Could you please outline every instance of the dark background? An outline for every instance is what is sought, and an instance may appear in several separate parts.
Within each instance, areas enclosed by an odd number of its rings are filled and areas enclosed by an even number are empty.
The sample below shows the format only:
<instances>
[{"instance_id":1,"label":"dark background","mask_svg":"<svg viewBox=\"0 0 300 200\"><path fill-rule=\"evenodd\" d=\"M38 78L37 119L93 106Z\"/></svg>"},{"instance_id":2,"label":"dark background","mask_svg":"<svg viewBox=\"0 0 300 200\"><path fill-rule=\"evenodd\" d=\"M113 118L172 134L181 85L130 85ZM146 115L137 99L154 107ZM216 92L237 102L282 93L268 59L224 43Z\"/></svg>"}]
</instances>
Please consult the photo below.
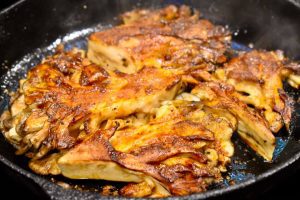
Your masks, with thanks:
<instances>
[{"instance_id":1,"label":"dark background","mask_svg":"<svg viewBox=\"0 0 300 200\"><path fill-rule=\"evenodd\" d=\"M284 171L278 176L281 176L281 181L272 182L267 186L263 186L267 188L260 190L265 192L256 193L253 189L243 194L243 196L235 196L234 198L230 197L230 199L275 199L279 198L286 199L300 199L300 186L299 182L300 178L300 171L296 169L294 173L290 173L287 175ZM0 174L1 196L11 199L16 199L21 197L23 199L41 199L37 196L28 188L19 182L14 179L15 175L11 172L9 173L3 164L0 164ZM12 4L16 2L16 0L0 0L0 10L4 9L8 7ZM299 165L299 162L296 164ZM300 20L299 23L300 26Z\"/></svg>"}]
</instances>

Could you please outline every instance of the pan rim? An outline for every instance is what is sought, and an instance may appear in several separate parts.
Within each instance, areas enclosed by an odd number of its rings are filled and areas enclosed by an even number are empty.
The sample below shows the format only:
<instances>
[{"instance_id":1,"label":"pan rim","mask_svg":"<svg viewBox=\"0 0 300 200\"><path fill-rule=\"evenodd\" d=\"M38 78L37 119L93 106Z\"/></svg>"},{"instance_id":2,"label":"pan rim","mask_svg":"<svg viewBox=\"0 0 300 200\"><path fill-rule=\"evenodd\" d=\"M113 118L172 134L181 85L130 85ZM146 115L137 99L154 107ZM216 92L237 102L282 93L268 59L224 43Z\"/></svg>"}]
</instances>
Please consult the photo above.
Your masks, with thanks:
<instances>
[{"instance_id":1,"label":"pan rim","mask_svg":"<svg viewBox=\"0 0 300 200\"><path fill-rule=\"evenodd\" d=\"M177 196L162 198L161 199L171 200L178 199L204 199L209 198L216 197L236 191L252 185L270 177L275 174L280 172L300 159L300 151L296 153L291 157L284 162L254 177L252 177L245 181L236 184L221 188L209 190L205 192L192 194L185 196ZM67 191L58 185L43 177L34 173L24 169L8 159L0 153L0 160L4 165L31 180L38 184L47 195L51 195L45 190L47 189L43 186L46 184L54 185L58 188L62 188L65 191ZM29 2L26 0L20 0L8 7L0 11L0 17L13 11L13 9L17 8L22 5L26 2ZM90 196L92 196L98 199L140 199L150 199L148 198L134 198L118 197L114 197L100 196L99 194L91 192L83 192ZM71 191L77 191L79 190L71 189ZM299 8L296 4L294 6Z\"/></svg>"},{"instance_id":2,"label":"pan rim","mask_svg":"<svg viewBox=\"0 0 300 200\"><path fill-rule=\"evenodd\" d=\"M13 9L20 4L21 4L27 0L20 0L16 2L8 7L3 9L4 10L0 10L0 16L7 13Z\"/></svg>"}]
</instances>

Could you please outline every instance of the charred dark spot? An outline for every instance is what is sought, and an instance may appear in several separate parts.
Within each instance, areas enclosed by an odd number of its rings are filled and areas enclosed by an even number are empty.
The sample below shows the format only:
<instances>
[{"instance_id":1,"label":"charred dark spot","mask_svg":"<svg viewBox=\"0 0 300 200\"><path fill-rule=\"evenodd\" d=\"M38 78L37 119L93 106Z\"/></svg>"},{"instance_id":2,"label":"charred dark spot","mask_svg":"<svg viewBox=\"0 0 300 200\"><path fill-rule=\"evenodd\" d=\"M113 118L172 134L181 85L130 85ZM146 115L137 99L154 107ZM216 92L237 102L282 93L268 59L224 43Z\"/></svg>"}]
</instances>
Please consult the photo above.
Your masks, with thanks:
<instances>
[{"instance_id":1,"label":"charred dark spot","mask_svg":"<svg viewBox=\"0 0 300 200\"><path fill-rule=\"evenodd\" d=\"M164 56L164 60L169 61L172 59L171 55L168 54Z\"/></svg>"},{"instance_id":2,"label":"charred dark spot","mask_svg":"<svg viewBox=\"0 0 300 200\"><path fill-rule=\"evenodd\" d=\"M244 96L249 96L250 94L246 92L242 91L239 91L237 92Z\"/></svg>"},{"instance_id":3,"label":"charred dark spot","mask_svg":"<svg viewBox=\"0 0 300 200\"><path fill-rule=\"evenodd\" d=\"M255 106L252 104L247 104L248 107L255 109Z\"/></svg>"},{"instance_id":4,"label":"charred dark spot","mask_svg":"<svg viewBox=\"0 0 300 200\"><path fill-rule=\"evenodd\" d=\"M126 58L122 58L122 64L125 68L128 67L129 64L127 59Z\"/></svg>"},{"instance_id":5,"label":"charred dark spot","mask_svg":"<svg viewBox=\"0 0 300 200\"><path fill-rule=\"evenodd\" d=\"M265 82L263 79L260 79L259 82L259 84L263 85Z\"/></svg>"}]
</instances>

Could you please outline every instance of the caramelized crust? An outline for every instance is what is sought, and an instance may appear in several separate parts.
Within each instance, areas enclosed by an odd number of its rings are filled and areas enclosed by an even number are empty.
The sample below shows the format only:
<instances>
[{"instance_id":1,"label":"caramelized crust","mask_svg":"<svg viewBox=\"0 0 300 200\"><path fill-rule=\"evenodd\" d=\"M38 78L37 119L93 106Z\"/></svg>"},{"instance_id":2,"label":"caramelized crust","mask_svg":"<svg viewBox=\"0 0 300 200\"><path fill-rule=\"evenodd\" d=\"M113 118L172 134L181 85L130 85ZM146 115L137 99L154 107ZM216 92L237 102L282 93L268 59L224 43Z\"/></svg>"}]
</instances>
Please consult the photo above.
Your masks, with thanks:
<instances>
[{"instance_id":1,"label":"caramelized crust","mask_svg":"<svg viewBox=\"0 0 300 200\"><path fill-rule=\"evenodd\" d=\"M221 116L212 113L208 110L203 110L200 103L188 103L184 101L177 100L169 102L157 111L156 117L144 125L140 126L119 127L117 126L111 128L116 131L107 133L107 129L97 132L80 144L65 154L58 162L63 175L71 178L78 175L81 165L87 164L91 165L101 161L113 161L126 168L131 170L138 171L155 178L174 195L184 195L195 192L200 192L205 191L208 185L215 181L220 180L221 174L233 153L233 148L230 140L234 125L229 122L222 122ZM132 193L146 183L142 182L135 185L129 185L120 191L126 196L132 196ZM90 174L102 174L103 170L97 168L94 170L90 170ZM168 110L178 114L171 119L167 116L169 112L164 112ZM222 137L218 137L221 128L224 132ZM207 123L208 117L210 118L210 123ZM209 109L216 111L214 108ZM159 121L164 118L163 122Z\"/></svg>"},{"instance_id":2,"label":"caramelized crust","mask_svg":"<svg viewBox=\"0 0 300 200\"><path fill-rule=\"evenodd\" d=\"M186 69L192 67L198 67L205 63L222 63L226 61L224 54L231 39L229 31L223 27L214 25L206 19L200 19L197 13L193 15L186 10L189 8L183 7L179 8L175 7L169 7L161 11L147 12L142 10L124 14L131 20L125 24L106 30L92 34L89 39L88 58L95 63L103 65L106 69L117 70L126 73L133 73L138 71L144 66L148 66L162 68ZM168 16L164 12L170 12Z\"/></svg>"},{"instance_id":3,"label":"caramelized crust","mask_svg":"<svg viewBox=\"0 0 300 200\"><path fill-rule=\"evenodd\" d=\"M274 133L278 132L284 124L289 127L293 109L293 102L283 89L284 79L293 87L300 88L300 65L285 58L281 51L254 51L240 53L228 61L225 53L230 47L231 36L228 30L199 17L199 12L186 6L178 7L172 5L156 10L141 9L127 12L122 15L123 24L104 31L93 33L88 39L88 52L77 49L65 51L61 45L54 55L48 57L29 71L26 78L20 81L20 87L12 97L9 109L2 114L0 120L0 128L7 140L17 148L17 154L25 154L30 158L29 167L38 174L47 175L61 175L73 179L93 179L128 182L122 189L111 191L112 186L103 187L102 195L121 195L127 197L147 197L156 198L188 194L206 191L209 185L219 182L235 151L231 140L232 133L237 131L240 136L250 147L267 161L272 161L275 144Z\"/></svg>"},{"instance_id":4,"label":"caramelized crust","mask_svg":"<svg viewBox=\"0 0 300 200\"><path fill-rule=\"evenodd\" d=\"M241 100L247 104L251 105L262 112L267 120L271 130L276 133L282 128L284 123L288 129L291 119L291 112L292 100L285 93L283 89L283 80L287 78L292 84L290 85L298 87L296 80L299 75L295 74L300 67L300 66L294 63L288 63L289 61L283 57L282 51L270 52L254 50L246 53L241 53L238 57L234 58L227 63L223 69L219 69L215 72L218 78L234 86L237 92L235 95ZM290 80L291 76L295 81Z\"/></svg>"},{"instance_id":5,"label":"caramelized crust","mask_svg":"<svg viewBox=\"0 0 300 200\"><path fill-rule=\"evenodd\" d=\"M31 69L28 74L27 79L23 81L20 87L19 96L12 104L14 109L24 107L21 113L11 112L11 124L8 131L25 138L18 142L19 149L18 153L23 153L32 147L35 151L39 149L41 151L34 156L41 157L48 151L52 149L64 149L72 147L76 142L78 136L93 132L100 128L101 123L106 120L129 115L136 112L149 113L153 112L153 108L163 100L172 99L180 88L180 77L173 75L168 72L153 68L145 68L138 73L133 75L109 73L102 68L90 63L75 51L72 52L60 53L46 59L45 62ZM148 78L150 74L155 78L152 79Z\"/></svg>"},{"instance_id":6,"label":"caramelized crust","mask_svg":"<svg viewBox=\"0 0 300 200\"><path fill-rule=\"evenodd\" d=\"M268 128L267 121L256 112L250 108L245 104L238 99L234 97L234 91L233 86L221 83L209 82L210 83L200 84L194 88L191 93L199 96L204 104L213 107L217 107L228 110L231 113L236 117L238 121L238 125L237 130L240 135L245 142L253 149L267 160L270 161L272 160L273 154L275 147L275 138L272 133Z\"/></svg>"}]
</instances>

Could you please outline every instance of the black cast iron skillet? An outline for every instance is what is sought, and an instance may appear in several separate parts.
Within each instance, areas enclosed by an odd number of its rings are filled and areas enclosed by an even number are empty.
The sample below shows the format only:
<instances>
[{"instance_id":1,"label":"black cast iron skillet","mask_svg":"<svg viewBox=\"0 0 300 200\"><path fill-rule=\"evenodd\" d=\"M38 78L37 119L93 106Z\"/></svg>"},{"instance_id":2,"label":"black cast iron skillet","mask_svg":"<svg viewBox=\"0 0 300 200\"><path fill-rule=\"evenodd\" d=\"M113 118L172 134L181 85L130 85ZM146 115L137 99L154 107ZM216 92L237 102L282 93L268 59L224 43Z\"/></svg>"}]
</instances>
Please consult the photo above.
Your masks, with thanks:
<instances>
[{"instance_id":1,"label":"black cast iron skillet","mask_svg":"<svg viewBox=\"0 0 300 200\"><path fill-rule=\"evenodd\" d=\"M49 0L45 1L33 0L23 0L0 12L0 92L0 113L7 107L9 98L4 90L16 90L18 83L18 79L24 76L29 68L40 62L43 57L52 53L56 45L60 42L65 43L66 48L77 47L86 48L86 36L93 31L101 29L118 23L116 16L125 11L138 7L148 8L153 7L160 7L170 3L190 5L195 8L200 9L203 15L217 24L228 25L234 34L232 47L237 50L249 50L247 44L252 43L254 48L273 49L283 49L287 56L300 61L300 11L297 0L283 1L253 0L249 1L231 0L209 0L205 1L193 0L186 1L174 0L157 1L153 0L142 1L134 0ZM208 192L182 197L172 197L168 199L196 199L228 197L232 195L241 195L250 190L260 192L276 181L280 181L283 174L299 170L300 144L300 124L298 115L300 115L300 105L296 103L293 115L292 128L290 132L282 131L277 135L277 145L272 164L265 162L241 142L236 135L232 138L235 144L235 155L223 182L212 186ZM15 156L13 147L0 135L0 161L16 179L24 182L24 186L31 187L41 198L62 199L91 199L110 198L100 196L96 191L102 186L110 182L103 181L83 180L68 180L61 177L45 177L34 174L27 167L27 159L23 156ZM65 182L87 191L80 191L72 189L67 190L54 183ZM300 93L286 86L290 96L297 100ZM123 184L109 183L119 186Z\"/></svg>"}]
</instances>

